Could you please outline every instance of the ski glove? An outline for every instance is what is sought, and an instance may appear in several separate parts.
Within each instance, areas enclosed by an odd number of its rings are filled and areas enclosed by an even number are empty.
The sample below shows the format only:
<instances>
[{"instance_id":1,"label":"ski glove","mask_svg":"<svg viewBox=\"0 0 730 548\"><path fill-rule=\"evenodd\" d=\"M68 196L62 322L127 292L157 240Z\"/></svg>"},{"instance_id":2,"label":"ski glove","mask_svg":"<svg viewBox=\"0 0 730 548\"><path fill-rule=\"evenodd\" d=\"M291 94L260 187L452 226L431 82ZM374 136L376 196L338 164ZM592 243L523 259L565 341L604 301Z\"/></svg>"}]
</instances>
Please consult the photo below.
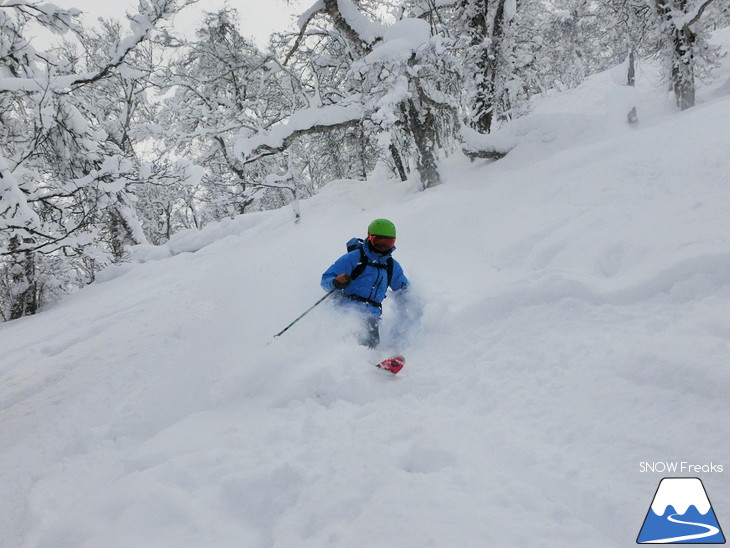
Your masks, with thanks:
<instances>
[{"instance_id":1,"label":"ski glove","mask_svg":"<svg viewBox=\"0 0 730 548\"><path fill-rule=\"evenodd\" d=\"M343 289L350 285L352 280L349 274L340 274L334 278L332 282L334 288L339 289Z\"/></svg>"}]
</instances>

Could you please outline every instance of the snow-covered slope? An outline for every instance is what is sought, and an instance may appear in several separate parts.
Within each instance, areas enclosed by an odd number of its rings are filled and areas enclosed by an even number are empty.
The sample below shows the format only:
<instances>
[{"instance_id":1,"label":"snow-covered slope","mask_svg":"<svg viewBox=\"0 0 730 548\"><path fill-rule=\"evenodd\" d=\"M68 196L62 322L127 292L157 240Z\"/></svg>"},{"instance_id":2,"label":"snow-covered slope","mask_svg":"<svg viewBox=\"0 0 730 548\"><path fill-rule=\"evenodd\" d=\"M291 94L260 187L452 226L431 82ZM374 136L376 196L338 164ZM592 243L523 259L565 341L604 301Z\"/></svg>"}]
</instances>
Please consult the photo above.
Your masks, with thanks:
<instances>
[{"instance_id":1,"label":"snow-covered slope","mask_svg":"<svg viewBox=\"0 0 730 548\"><path fill-rule=\"evenodd\" d=\"M522 143L500 162L469 164L460 157L446 161L444 186L418 193L413 183L337 181L302 205L302 221L294 225L290 209L245 216L176 237L165 247L135 249L135 263L107 271L101 280L38 316L0 325L0 544L4 547L342 547L625 546L633 544L661 475L640 473L643 460L729 465L730 310L730 68L726 62L716 81L700 89L698 107L678 114L649 73L636 95L641 125L633 130L623 124L627 93L607 74L594 76L578 89L545 100L510 132ZM375 217L391 217L399 228L397 255L413 284L412 324L400 340L390 335L399 312L386 300L383 349L373 352L356 346L352 321L323 304L279 339L271 337L322 295L318 276ZM725 473L702 475L721 524L730 518L730 482ZM408 357L407 367L395 378L368 365L396 349ZM730 32L718 34L729 45Z\"/></svg>"}]
</instances>

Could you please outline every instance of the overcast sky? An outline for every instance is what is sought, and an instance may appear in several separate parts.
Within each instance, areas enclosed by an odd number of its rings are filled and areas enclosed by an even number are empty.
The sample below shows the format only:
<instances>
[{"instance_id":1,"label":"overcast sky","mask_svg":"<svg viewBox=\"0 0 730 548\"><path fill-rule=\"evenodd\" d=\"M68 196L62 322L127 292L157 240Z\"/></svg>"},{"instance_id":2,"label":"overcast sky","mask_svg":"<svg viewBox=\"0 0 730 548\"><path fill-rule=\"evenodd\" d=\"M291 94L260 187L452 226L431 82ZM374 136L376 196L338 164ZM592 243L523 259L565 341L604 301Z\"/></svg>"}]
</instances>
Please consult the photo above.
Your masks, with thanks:
<instances>
[{"instance_id":1,"label":"overcast sky","mask_svg":"<svg viewBox=\"0 0 730 548\"><path fill-rule=\"evenodd\" d=\"M278 0L228 0L228 5L238 10L240 18L242 35L253 38L260 47L266 47L268 36L274 31L288 29L293 23L292 15L296 16L314 4L314 0ZM49 0L60 7L67 8L76 7L85 13L84 18L88 24L100 16L123 18L127 11L136 11L137 0ZM202 11L214 11L224 5L225 0L200 0L196 5L186 8L174 21L174 27L191 35L194 29L200 22Z\"/></svg>"}]
</instances>

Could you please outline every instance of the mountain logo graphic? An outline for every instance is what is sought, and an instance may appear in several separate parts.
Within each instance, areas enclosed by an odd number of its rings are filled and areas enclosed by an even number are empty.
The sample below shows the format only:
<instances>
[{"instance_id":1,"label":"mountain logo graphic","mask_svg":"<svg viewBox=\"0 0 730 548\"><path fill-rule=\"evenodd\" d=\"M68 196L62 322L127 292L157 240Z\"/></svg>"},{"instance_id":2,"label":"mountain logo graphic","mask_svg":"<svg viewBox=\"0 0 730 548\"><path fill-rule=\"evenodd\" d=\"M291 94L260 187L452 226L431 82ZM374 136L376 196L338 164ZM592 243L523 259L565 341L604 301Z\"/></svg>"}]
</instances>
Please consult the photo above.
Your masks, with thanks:
<instances>
[{"instance_id":1,"label":"mountain logo graphic","mask_svg":"<svg viewBox=\"0 0 730 548\"><path fill-rule=\"evenodd\" d=\"M671 544L675 543L696 544L725 544L725 539L702 482L699 478L664 478L660 482L637 539L637 544Z\"/></svg>"}]
</instances>

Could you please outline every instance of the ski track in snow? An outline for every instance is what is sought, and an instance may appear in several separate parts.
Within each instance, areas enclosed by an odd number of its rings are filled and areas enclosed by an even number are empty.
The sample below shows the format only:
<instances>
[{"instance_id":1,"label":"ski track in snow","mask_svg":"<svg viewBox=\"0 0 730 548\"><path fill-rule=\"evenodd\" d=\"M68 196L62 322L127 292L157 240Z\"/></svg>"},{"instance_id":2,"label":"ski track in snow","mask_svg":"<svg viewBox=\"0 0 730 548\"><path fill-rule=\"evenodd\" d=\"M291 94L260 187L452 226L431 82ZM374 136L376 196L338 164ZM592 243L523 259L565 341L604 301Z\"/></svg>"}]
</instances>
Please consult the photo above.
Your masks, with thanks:
<instances>
[{"instance_id":1,"label":"ski track in snow","mask_svg":"<svg viewBox=\"0 0 730 548\"><path fill-rule=\"evenodd\" d=\"M706 524L682 521L675 518L674 515L667 516L668 521L679 524L696 526L708 530L702 533L674 537L642 542L642 544L663 544L683 542L691 540L697 540L710 537L720 532L719 528Z\"/></svg>"},{"instance_id":2,"label":"ski track in snow","mask_svg":"<svg viewBox=\"0 0 730 548\"><path fill-rule=\"evenodd\" d=\"M356 546L400 547L623 546L633 543L659 476L637 473L641 461L674 459L701 463L729 455L728 388L730 281L730 136L730 96L719 85L698 93L708 101L685 113L670 112L665 95L648 88L640 92L639 129L622 128L609 75L596 75L576 90L546 99L520 127L527 133L523 143L500 162L469 164L458 158L444 163L445 185L418 193L414 183L336 181L302 205L302 221L294 226L289 209L246 216L175 236L167 246L135 249L134 264L112 268L96 283L37 316L0 325L0 492L0 545L10 548ZM386 299L382 349L374 352L356 346L353 320L324 304L267 347L272 336L320 297L319 275L375 217L392 217L399 229L397 257L412 281L411 303L403 310L395 298ZM720 520L730 512L730 481L720 473L709 480ZM408 365L395 377L371 365L396 351L405 354ZM726 81L730 71L727 59L716 81ZM395 318L413 318L401 334Z\"/></svg>"}]
</instances>

